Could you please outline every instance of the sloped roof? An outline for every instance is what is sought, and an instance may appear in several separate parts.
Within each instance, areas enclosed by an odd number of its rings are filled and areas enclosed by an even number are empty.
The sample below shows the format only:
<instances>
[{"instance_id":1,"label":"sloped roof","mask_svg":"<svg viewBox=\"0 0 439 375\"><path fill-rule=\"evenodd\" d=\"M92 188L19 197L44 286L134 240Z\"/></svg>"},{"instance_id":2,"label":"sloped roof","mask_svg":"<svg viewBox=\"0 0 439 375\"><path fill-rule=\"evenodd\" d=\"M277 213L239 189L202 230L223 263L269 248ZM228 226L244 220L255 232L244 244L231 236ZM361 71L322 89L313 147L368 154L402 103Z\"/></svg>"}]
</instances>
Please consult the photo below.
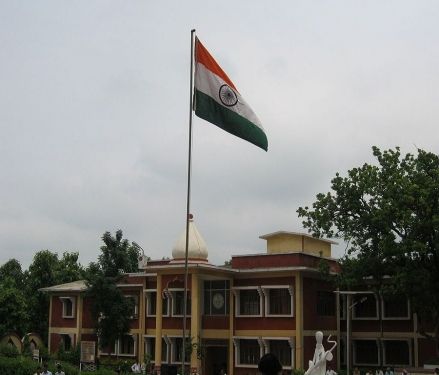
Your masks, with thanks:
<instances>
[{"instance_id":1,"label":"sloped roof","mask_svg":"<svg viewBox=\"0 0 439 375\"><path fill-rule=\"evenodd\" d=\"M72 282L63 284L55 285L50 287L40 288L39 291L46 292L81 292L86 290L87 288L85 280L79 280Z\"/></svg>"}]
</instances>

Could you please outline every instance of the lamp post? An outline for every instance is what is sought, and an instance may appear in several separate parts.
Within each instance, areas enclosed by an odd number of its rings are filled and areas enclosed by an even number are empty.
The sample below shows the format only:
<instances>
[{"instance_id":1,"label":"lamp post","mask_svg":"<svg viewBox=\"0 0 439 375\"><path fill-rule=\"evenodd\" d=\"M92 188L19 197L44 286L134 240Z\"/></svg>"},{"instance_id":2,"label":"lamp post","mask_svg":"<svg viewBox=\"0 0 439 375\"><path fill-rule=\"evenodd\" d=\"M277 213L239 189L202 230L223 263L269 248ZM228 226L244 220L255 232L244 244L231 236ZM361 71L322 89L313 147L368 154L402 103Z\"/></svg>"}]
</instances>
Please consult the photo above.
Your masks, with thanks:
<instances>
[{"instance_id":1,"label":"lamp post","mask_svg":"<svg viewBox=\"0 0 439 375\"><path fill-rule=\"evenodd\" d=\"M353 307L366 301L367 300L367 296L362 297L361 299L353 303L352 303L352 295L361 294L374 294L370 291L335 291L335 293L339 293L341 295L347 295L346 302L346 307L347 305L346 311L347 315L346 320L347 320L346 331L346 365L347 375L350 375L350 364L351 366L350 359L351 355L350 351L351 319L351 311Z\"/></svg>"},{"instance_id":2,"label":"lamp post","mask_svg":"<svg viewBox=\"0 0 439 375\"><path fill-rule=\"evenodd\" d=\"M357 301L350 305L351 301L351 296L352 295L348 294L347 299L347 305L348 309L347 314L347 356L346 360L347 366L347 375L351 374L350 373L350 330L351 312L352 308L358 304L360 304L366 301L368 297L363 297L358 301Z\"/></svg>"}]
</instances>

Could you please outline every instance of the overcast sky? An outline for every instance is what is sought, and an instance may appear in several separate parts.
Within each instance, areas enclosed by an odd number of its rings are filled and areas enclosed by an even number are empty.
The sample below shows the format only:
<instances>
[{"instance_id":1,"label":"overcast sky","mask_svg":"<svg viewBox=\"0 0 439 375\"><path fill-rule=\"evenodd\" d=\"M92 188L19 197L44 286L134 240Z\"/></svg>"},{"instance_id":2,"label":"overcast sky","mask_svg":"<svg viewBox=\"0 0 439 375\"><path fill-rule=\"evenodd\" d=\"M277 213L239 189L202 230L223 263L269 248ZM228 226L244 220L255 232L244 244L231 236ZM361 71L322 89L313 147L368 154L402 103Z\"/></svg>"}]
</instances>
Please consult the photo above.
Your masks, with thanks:
<instances>
[{"instance_id":1,"label":"overcast sky","mask_svg":"<svg viewBox=\"0 0 439 375\"><path fill-rule=\"evenodd\" d=\"M387 148L401 146L403 152L415 152L415 146L438 153L439 85L439 1L228 1L44 0L36 1L0 0L0 264L14 256L27 268L37 250L79 251L82 264L97 260L103 232L122 229L125 237L140 244L153 259L171 255L172 248L185 226L189 86L190 30L196 27L198 37L218 61L261 120L269 139L268 153L200 119L194 117L194 142L192 208L197 226L207 242L210 262L221 265L232 254L265 252L265 242L257 237L278 230L304 231L296 208L312 203L317 193L328 191L332 176L372 160L371 145Z\"/></svg>"}]
</instances>

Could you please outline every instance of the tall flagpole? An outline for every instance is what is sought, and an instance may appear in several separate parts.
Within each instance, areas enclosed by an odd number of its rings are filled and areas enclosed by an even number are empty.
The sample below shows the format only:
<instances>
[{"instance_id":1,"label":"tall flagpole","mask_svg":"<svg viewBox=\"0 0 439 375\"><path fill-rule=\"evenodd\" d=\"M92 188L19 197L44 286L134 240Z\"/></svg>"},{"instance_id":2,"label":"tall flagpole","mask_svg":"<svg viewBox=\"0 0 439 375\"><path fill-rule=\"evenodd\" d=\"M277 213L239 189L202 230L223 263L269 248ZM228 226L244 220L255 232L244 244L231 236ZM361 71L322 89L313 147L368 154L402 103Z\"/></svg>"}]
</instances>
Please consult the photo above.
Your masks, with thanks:
<instances>
[{"instance_id":1,"label":"tall flagpole","mask_svg":"<svg viewBox=\"0 0 439 375\"><path fill-rule=\"evenodd\" d=\"M186 340L187 306L188 273L188 256L189 234L190 210L191 175L192 139L192 130L193 108L193 82L194 50L194 38L196 30L192 28L191 33L191 47L190 70L190 92L189 99L190 97L189 114L189 133L188 156L187 194L186 224L185 262L184 284L183 309L183 323L182 346L182 370L181 375L185 375Z\"/></svg>"}]
</instances>

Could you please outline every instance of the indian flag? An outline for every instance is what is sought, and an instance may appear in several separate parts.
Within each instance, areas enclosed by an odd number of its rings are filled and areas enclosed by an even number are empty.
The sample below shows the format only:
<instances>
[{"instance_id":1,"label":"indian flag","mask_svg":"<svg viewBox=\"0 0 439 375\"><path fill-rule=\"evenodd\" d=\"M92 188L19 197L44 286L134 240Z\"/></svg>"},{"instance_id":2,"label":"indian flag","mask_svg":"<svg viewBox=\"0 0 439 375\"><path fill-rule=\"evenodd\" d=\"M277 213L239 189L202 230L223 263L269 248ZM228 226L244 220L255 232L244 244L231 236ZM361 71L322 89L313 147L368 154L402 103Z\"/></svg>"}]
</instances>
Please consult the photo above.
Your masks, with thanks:
<instances>
[{"instance_id":1,"label":"indian flag","mask_svg":"<svg viewBox=\"0 0 439 375\"><path fill-rule=\"evenodd\" d=\"M196 37L195 52L195 97L194 104L195 114L199 117L218 126L226 131L251 143L267 151L268 147L267 138L259 119L242 97L231 80L197 38Z\"/></svg>"}]
</instances>

